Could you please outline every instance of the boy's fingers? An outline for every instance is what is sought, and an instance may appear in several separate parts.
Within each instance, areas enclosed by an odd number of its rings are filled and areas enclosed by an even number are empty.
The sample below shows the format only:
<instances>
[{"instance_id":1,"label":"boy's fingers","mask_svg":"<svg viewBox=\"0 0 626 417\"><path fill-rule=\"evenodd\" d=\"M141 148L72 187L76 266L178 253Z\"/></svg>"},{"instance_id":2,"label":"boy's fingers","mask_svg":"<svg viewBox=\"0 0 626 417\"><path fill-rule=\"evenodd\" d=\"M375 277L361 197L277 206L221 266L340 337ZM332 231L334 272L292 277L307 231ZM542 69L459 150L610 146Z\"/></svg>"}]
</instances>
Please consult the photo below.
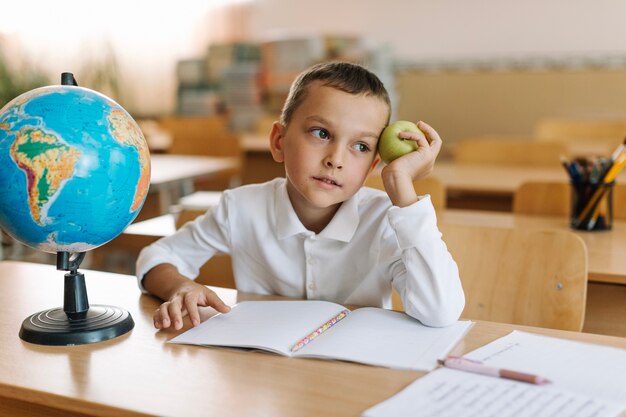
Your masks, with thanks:
<instances>
[{"instance_id":1,"label":"boy's fingers","mask_svg":"<svg viewBox=\"0 0 626 417\"><path fill-rule=\"evenodd\" d=\"M440 139L438 134L434 128L427 123L423 121L418 121L417 126L427 137L432 138L436 137Z\"/></svg>"},{"instance_id":2,"label":"boy's fingers","mask_svg":"<svg viewBox=\"0 0 626 417\"><path fill-rule=\"evenodd\" d=\"M184 301L185 307L193 326L197 326L200 322L200 318L198 308L198 297L193 295L189 293L185 295Z\"/></svg>"},{"instance_id":3,"label":"boy's fingers","mask_svg":"<svg viewBox=\"0 0 626 417\"><path fill-rule=\"evenodd\" d=\"M206 294L206 305L212 307L216 310L221 313L226 313L230 311L230 307L223 302L216 293L210 290L207 290Z\"/></svg>"},{"instance_id":4,"label":"boy's fingers","mask_svg":"<svg viewBox=\"0 0 626 417\"><path fill-rule=\"evenodd\" d=\"M212 307L221 313L226 313L230 311L230 307L223 302L216 293L205 287L203 291L193 291L177 295L170 300L162 304L156 311L153 316L153 320L154 326L158 329L164 329L171 326L178 330L183 327L183 317L188 315L193 325L196 326L200 323L200 315L198 306L208 306Z\"/></svg>"},{"instance_id":5,"label":"boy's fingers","mask_svg":"<svg viewBox=\"0 0 626 417\"><path fill-rule=\"evenodd\" d=\"M163 304L166 306L170 319L171 323L174 327L177 330L181 329L183 325L182 316L183 318L182 309L182 305L178 299L174 299L174 300Z\"/></svg>"},{"instance_id":6,"label":"boy's fingers","mask_svg":"<svg viewBox=\"0 0 626 417\"><path fill-rule=\"evenodd\" d=\"M437 142L442 142L442 140L440 136L436 130L432 127L426 123L422 121L421 121L417 124L419 129L423 132L428 139L430 143Z\"/></svg>"},{"instance_id":7,"label":"boy's fingers","mask_svg":"<svg viewBox=\"0 0 626 417\"><path fill-rule=\"evenodd\" d=\"M161 329L166 328L170 326L170 320L169 315L167 311L167 307L162 304L156 311L153 318L154 324L156 328Z\"/></svg>"},{"instance_id":8,"label":"boy's fingers","mask_svg":"<svg viewBox=\"0 0 626 417\"><path fill-rule=\"evenodd\" d=\"M418 124L418 128L423 132L426 137L428 142L428 146L435 152L435 155L437 155L441 149L442 145L442 140L437 131L425 122L421 121Z\"/></svg>"}]
</instances>

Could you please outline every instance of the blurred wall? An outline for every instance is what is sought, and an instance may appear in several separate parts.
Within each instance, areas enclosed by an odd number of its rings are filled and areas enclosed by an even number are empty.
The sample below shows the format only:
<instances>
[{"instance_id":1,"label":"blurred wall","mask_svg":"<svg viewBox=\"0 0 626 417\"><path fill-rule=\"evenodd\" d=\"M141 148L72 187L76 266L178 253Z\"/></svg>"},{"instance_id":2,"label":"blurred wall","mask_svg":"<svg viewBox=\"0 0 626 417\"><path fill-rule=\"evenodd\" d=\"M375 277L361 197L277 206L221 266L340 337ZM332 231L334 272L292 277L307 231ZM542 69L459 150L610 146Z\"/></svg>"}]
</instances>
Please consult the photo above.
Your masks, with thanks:
<instances>
[{"instance_id":1,"label":"blurred wall","mask_svg":"<svg viewBox=\"0 0 626 417\"><path fill-rule=\"evenodd\" d=\"M331 33L359 34L372 47L390 47L398 68L396 86L399 118L428 121L436 127L449 143L463 137L487 134L531 135L535 124L543 117L626 118L626 24L626 3L622 0L599 0L592 2L564 0L484 0L476 1L440 0L366 0L356 1L319 0L304 9L301 2L286 0L262 0L251 4L250 34L259 37L284 34Z\"/></svg>"},{"instance_id":2,"label":"blurred wall","mask_svg":"<svg viewBox=\"0 0 626 417\"><path fill-rule=\"evenodd\" d=\"M361 35L373 45L391 44L397 59L413 61L444 59L587 55L626 54L626 25L626 3L622 0L597 0L593 1L571 0L479 0L473 1L451 0L319 0L312 2L285 0L258 0L251 4L250 35L257 36L283 32L320 33L348 33Z\"/></svg>"},{"instance_id":3,"label":"blurred wall","mask_svg":"<svg viewBox=\"0 0 626 417\"><path fill-rule=\"evenodd\" d=\"M136 115L145 116L172 113L175 107L176 91L176 60L201 56L210 42L248 39L259 40L282 34L349 34L361 36L369 47L389 47L395 62L421 76L409 81L406 71L400 75L399 89L400 103L399 114L414 117L437 111L442 115L447 111L460 130L470 133L479 129L476 125L461 124L455 115L469 110L466 100L470 97L476 105L479 95L454 97L445 92L453 86L443 85L443 81L455 83L465 80L469 90L477 87L471 76L435 78L415 69L422 66L461 65L468 61L494 62L586 57L599 61L626 58L626 3L622 0L598 0L591 2L576 0L486 0L472 1L450 0L319 0L312 2L288 0L185 0L178 2L140 0L132 2L113 0L105 6L74 0L68 1L68 8L45 0L23 0L0 13L0 45L24 55L31 62L49 69L55 82L60 71L73 71L81 83L86 83L85 66L89 64L115 64L121 86L118 100ZM494 92L494 97L487 94L485 100L494 100L502 105L487 107L486 115L492 119L488 126L513 128L511 115L493 114L492 109L503 110L509 105ZM507 78L496 74L493 83L479 74L484 90L504 83L509 99L513 93L527 93L525 81L518 85L503 82ZM423 107L420 97L424 90L431 91L430 104L441 103L445 108ZM480 121L487 118L471 109L462 119ZM604 80L586 89L593 93L604 94ZM527 131L529 120L516 122L516 131ZM531 108L513 103L516 112ZM553 107L545 112L560 111L559 102ZM450 136L457 136L456 131L450 130ZM551 102L543 95L542 102Z\"/></svg>"},{"instance_id":4,"label":"blurred wall","mask_svg":"<svg viewBox=\"0 0 626 417\"><path fill-rule=\"evenodd\" d=\"M398 117L402 119L427 121L437 128L442 137L449 143L464 137L494 134L530 137L537 122L543 118L626 119L626 69L573 69L490 71L458 71L426 72L407 69L398 73L396 80L398 95Z\"/></svg>"}]
</instances>

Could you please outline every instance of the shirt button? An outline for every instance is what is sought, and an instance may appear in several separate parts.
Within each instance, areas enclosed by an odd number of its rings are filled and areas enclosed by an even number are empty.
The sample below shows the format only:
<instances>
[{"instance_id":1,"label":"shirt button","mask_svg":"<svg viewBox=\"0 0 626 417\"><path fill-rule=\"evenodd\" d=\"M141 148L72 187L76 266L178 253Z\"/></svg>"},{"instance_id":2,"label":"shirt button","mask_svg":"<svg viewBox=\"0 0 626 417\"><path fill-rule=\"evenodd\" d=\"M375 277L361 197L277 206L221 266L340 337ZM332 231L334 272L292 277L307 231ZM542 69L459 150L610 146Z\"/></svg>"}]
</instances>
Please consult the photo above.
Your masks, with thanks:
<instances>
[{"instance_id":1,"label":"shirt button","mask_svg":"<svg viewBox=\"0 0 626 417\"><path fill-rule=\"evenodd\" d=\"M309 291L310 290L314 290L315 289L315 285L312 283L311 282L308 286Z\"/></svg>"}]
</instances>

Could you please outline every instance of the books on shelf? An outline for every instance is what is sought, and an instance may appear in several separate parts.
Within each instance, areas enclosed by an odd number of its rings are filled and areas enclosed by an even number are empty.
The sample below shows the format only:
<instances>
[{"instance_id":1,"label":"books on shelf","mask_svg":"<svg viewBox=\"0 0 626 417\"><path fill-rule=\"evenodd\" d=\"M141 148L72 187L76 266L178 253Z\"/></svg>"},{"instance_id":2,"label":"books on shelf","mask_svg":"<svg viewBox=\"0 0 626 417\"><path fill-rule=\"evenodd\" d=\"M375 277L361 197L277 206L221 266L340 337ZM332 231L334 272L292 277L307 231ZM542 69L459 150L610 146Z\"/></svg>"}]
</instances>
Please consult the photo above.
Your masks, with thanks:
<instances>
[{"instance_id":1,"label":"books on shelf","mask_svg":"<svg viewBox=\"0 0 626 417\"><path fill-rule=\"evenodd\" d=\"M208 81L206 77L205 59L185 59L177 62L176 73L179 87L196 87L200 88L208 86Z\"/></svg>"},{"instance_id":2,"label":"books on shelf","mask_svg":"<svg viewBox=\"0 0 626 417\"><path fill-rule=\"evenodd\" d=\"M182 87L178 89L178 95L177 99L178 103L177 113L180 115L195 116L210 116L218 114L222 105L222 101L219 95L211 88L186 88Z\"/></svg>"},{"instance_id":3,"label":"books on shelf","mask_svg":"<svg viewBox=\"0 0 626 417\"><path fill-rule=\"evenodd\" d=\"M434 369L437 365L437 360L445 356L462 338L472 326L472 321L459 321L448 327L436 328L424 326L418 321L403 313L377 308L364 307L351 311L341 305L325 301L310 300L306 301L245 301L234 306L229 313L216 315L199 325L172 339L171 343L256 349L271 352L285 356L349 361L384 367L426 371Z\"/></svg>"},{"instance_id":4,"label":"books on shelf","mask_svg":"<svg viewBox=\"0 0 626 417\"><path fill-rule=\"evenodd\" d=\"M260 46L256 43L234 42L235 43L211 44L208 49L206 60L206 75L209 81L217 84L221 83L224 72L234 65L241 64L258 64L261 59Z\"/></svg>"}]
</instances>

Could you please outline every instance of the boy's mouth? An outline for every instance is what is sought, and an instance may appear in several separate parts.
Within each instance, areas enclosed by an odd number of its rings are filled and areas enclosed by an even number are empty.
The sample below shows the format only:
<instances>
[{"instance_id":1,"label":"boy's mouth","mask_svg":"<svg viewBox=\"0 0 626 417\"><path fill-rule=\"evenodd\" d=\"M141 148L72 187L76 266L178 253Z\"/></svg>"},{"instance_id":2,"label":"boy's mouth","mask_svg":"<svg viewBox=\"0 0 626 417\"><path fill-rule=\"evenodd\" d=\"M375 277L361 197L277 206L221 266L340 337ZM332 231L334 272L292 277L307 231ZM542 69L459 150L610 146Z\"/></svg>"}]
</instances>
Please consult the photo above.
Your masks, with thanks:
<instances>
[{"instance_id":1,"label":"boy's mouth","mask_svg":"<svg viewBox=\"0 0 626 417\"><path fill-rule=\"evenodd\" d=\"M329 177L314 177L313 176L314 180L318 181L334 186L341 187L341 186L338 182L333 179Z\"/></svg>"}]
</instances>

